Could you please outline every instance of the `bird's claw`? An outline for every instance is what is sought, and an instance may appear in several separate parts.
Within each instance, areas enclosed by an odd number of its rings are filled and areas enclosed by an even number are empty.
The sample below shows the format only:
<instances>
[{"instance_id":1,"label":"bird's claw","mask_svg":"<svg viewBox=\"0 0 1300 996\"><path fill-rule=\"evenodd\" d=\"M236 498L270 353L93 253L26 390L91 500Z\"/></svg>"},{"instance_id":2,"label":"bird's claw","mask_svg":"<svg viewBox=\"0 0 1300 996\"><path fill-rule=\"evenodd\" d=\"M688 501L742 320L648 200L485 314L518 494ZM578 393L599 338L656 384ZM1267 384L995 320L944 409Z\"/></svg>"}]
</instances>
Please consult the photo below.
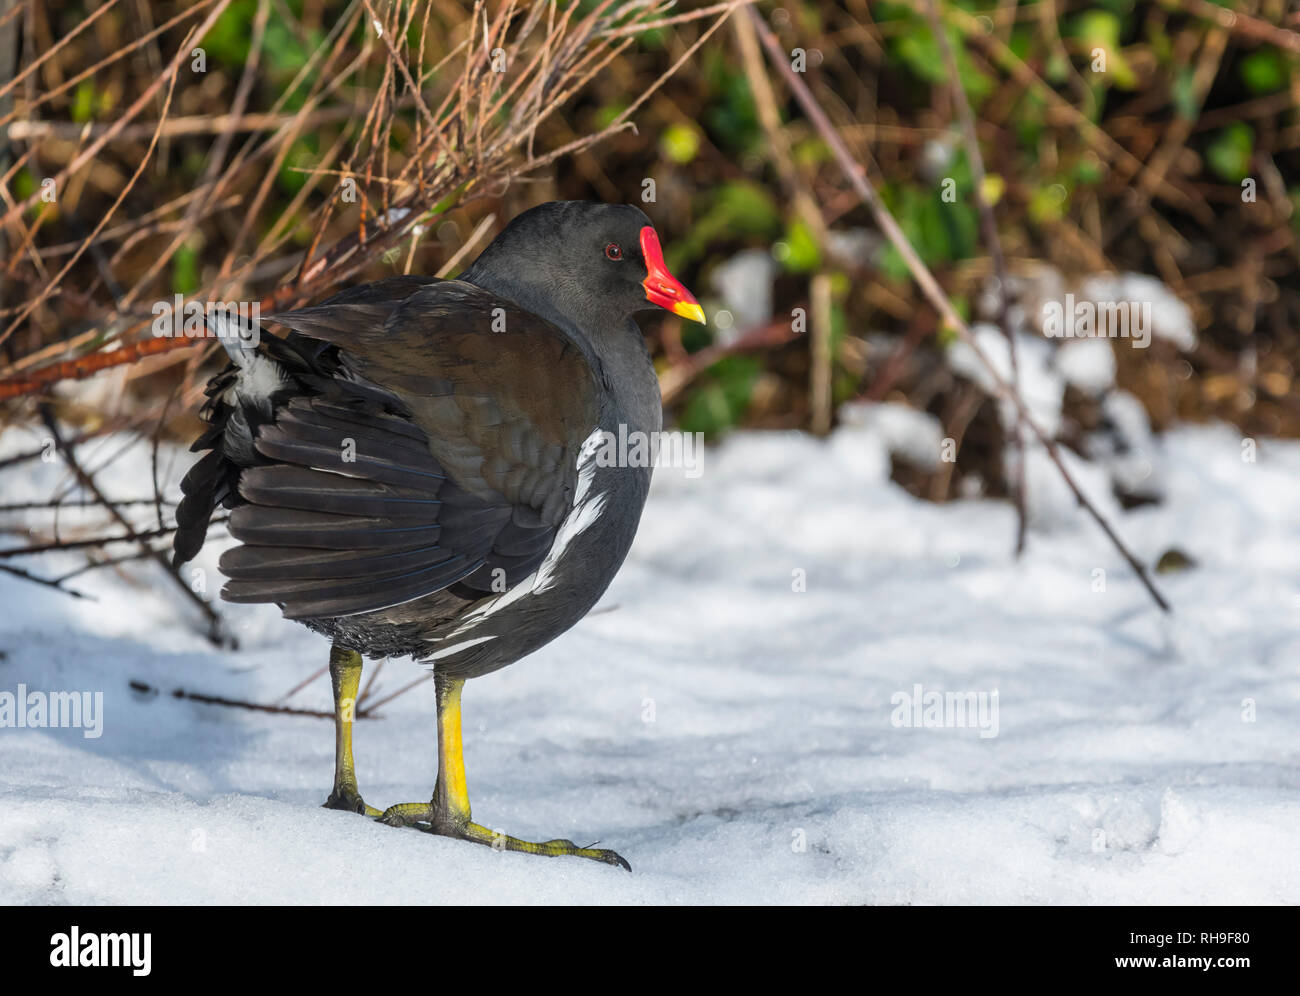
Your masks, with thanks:
<instances>
[{"instance_id":1,"label":"bird's claw","mask_svg":"<svg viewBox=\"0 0 1300 996\"><path fill-rule=\"evenodd\" d=\"M322 808L350 812L373 817L381 815L380 811L366 804L360 795L356 791L336 787L322 805Z\"/></svg>"}]
</instances>

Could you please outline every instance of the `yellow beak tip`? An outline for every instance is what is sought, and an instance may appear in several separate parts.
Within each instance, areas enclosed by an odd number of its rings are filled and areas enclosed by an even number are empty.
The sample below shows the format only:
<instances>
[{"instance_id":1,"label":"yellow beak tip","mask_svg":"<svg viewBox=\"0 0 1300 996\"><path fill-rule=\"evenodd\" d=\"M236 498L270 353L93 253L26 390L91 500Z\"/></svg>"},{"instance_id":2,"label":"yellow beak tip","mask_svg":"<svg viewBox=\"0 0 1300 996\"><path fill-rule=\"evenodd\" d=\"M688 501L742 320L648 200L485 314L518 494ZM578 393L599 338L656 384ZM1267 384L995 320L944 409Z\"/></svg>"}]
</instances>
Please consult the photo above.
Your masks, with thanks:
<instances>
[{"instance_id":1,"label":"yellow beak tip","mask_svg":"<svg viewBox=\"0 0 1300 996\"><path fill-rule=\"evenodd\" d=\"M705 314L701 306L697 303L679 302L673 306L672 311L676 315L701 324L706 324Z\"/></svg>"}]
</instances>

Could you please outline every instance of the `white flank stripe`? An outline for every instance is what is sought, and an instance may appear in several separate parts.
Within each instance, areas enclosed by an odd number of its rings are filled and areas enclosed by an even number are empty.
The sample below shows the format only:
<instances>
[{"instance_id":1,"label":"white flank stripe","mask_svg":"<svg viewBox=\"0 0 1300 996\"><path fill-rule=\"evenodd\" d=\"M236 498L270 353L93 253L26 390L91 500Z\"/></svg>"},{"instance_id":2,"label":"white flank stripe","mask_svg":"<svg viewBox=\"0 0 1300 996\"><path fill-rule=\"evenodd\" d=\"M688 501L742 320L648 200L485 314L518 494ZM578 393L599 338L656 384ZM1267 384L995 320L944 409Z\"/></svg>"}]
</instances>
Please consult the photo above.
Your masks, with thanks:
<instances>
[{"instance_id":1,"label":"white flank stripe","mask_svg":"<svg viewBox=\"0 0 1300 996\"><path fill-rule=\"evenodd\" d=\"M572 510L562 522L550 551L534 576L530 591L539 592L547 590L554 582L555 570L567 549L577 537L595 523L602 513L607 498L605 494L590 495L596 471L595 456L603 440L603 432L598 426L583 442L577 460L578 484Z\"/></svg>"},{"instance_id":2,"label":"white flank stripe","mask_svg":"<svg viewBox=\"0 0 1300 996\"><path fill-rule=\"evenodd\" d=\"M422 658L422 660L432 661L447 657L474 646L496 638L490 635L461 642L441 649L426 657Z\"/></svg>"},{"instance_id":3,"label":"white flank stripe","mask_svg":"<svg viewBox=\"0 0 1300 996\"><path fill-rule=\"evenodd\" d=\"M583 442L577 459L578 483L572 509L562 522L547 556L536 572L516 585L509 591L501 594L466 616L458 627L449 634L449 638L471 630L488 618L526 595L547 590L554 582L555 570L561 558L574 539L592 525L601 515L607 498L605 494L589 495L595 474L595 455L603 439L602 429L596 428Z\"/></svg>"}]
</instances>

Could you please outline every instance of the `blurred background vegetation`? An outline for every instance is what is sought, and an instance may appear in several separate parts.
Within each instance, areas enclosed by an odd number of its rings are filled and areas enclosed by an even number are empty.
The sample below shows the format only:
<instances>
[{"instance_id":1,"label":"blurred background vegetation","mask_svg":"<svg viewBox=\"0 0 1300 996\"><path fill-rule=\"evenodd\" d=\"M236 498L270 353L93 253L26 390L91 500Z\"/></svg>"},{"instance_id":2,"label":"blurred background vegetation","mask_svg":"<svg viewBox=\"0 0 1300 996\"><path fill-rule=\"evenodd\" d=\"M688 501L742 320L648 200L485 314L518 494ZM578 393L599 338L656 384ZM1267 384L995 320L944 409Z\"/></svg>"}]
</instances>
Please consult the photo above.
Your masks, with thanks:
<instances>
[{"instance_id":1,"label":"blurred background vegetation","mask_svg":"<svg viewBox=\"0 0 1300 996\"><path fill-rule=\"evenodd\" d=\"M392 84L382 142L370 141L367 161L394 177L421 138L421 110L399 84L376 24L404 24L405 55L436 98L460 70L455 49L500 4L231 0L199 41L206 68L177 72L169 108L158 87L130 125L85 157L95 140L149 89L214 2L0 3L0 43L13 51L9 93L0 98L0 166L9 210L34 197L4 228L2 379L129 340L127 327L104 319L130 295L131 315L147 316L150 301L208 289L228 256L280 239L280 255L257 262L221 293L263 296L292 276L304 253L353 233L365 206L336 204L379 92ZM1117 387L1138 397L1157 430L1176 420L1226 419L1247 434L1300 436L1300 20L1285 0L1215 4L1205 0L944 0L939 7L973 108L1009 272L1020 282L1066 288L1102 272L1151 274L1188 307L1197 334L1192 344L1157 339L1147 351L1114 342ZM533 130L528 147L547 153L605 129L676 66L621 130L520 176L462 191L408 238L374 253L345 282L466 265L456 252L533 203L562 197L640 203L661 231L670 267L706 304L708 328L657 315L643 322L660 368L670 417L679 428L715 434L737 427L826 429L844 401L899 401L932 414L963 446L956 468L896 468L896 476L915 492L940 500L962 492L1004 493L1003 432L991 400L946 361L952 341L734 12L693 54L689 47L720 18L717 13L626 34L612 59ZM784 2L757 5L924 259L966 318L987 321L991 270L943 60L922 2ZM4 419L24 419L42 398L86 433L130 424L174 439L192 435L202 382L219 361L210 348L174 351L5 403ZM259 153L231 172L197 218L187 197L210 180L215 145L226 155L250 141ZM1060 438L1072 444L1103 418L1097 398L1071 390ZM822 358L790 315L803 307L829 330ZM336 87L316 100L324 71L313 55L337 43ZM388 195L365 173L363 202L380 213ZM67 171L54 202L40 201L41 181ZM54 292L29 309L71 259ZM579 14L612 9L581 0ZM546 18L570 8L541 3Z\"/></svg>"}]
</instances>

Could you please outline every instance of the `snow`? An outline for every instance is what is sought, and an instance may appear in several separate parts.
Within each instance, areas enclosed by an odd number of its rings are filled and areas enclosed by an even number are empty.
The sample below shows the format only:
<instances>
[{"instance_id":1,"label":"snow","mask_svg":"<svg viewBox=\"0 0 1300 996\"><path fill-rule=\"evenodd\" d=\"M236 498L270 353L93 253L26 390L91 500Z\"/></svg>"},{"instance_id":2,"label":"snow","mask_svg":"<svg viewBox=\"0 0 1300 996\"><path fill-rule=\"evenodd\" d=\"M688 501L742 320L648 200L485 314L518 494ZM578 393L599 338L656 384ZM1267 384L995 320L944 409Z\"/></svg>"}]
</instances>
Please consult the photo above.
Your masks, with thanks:
<instances>
[{"instance_id":1,"label":"snow","mask_svg":"<svg viewBox=\"0 0 1300 996\"><path fill-rule=\"evenodd\" d=\"M1117 389L1106 394L1102 401L1104 429L1093 436L1090 454L1106 466L1116 487L1128 494L1158 499L1163 496L1164 468L1157 465L1157 449L1146 411L1139 399L1131 393Z\"/></svg>"},{"instance_id":2,"label":"snow","mask_svg":"<svg viewBox=\"0 0 1300 996\"><path fill-rule=\"evenodd\" d=\"M1158 279L1149 275L1137 273L1112 274L1100 273L1086 279L1080 289L1081 295L1097 304L1117 302L1149 305L1151 309L1154 335L1172 342L1180 351L1189 352L1195 349L1197 342L1196 326L1189 307L1169 288Z\"/></svg>"},{"instance_id":3,"label":"snow","mask_svg":"<svg viewBox=\"0 0 1300 996\"><path fill-rule=\"evenodd\" d=\"M1300 675L1300 444L1259 439L1254 463L1231 427L1184 427L1154 440L1167 500L1126 512L1106 507L1144 562L1177 546L1196 566L1158 579L1178 614L1164 620L1099 531L1065 499L1030 477L1058 514L1039 517L1024 559L1013 559L1013 511L988 499L928 505L888 481L888 430L898 416L852 420L824 442L797 434L736 434L708 456L702 478L662 470L631 557L597 612L531 658L468 685L465 696L466 763L477 820L534 840L563 836L618 849L635 870L495 851L318 808L331 786L333 735L328 721L208 706L168 696L176 688L272 703L326 662L326 642L265 607L220 606L242 641L238 652L217 651L203 639L193 605L142 564L77 577L84 601L0 574L0 687L103 692L104 735L89 739L76 729L0 729L0 903L1300 903ZM433 685L427 681L356 727L360 788L372 806L427 799L433 786ZM997 736L968 728L893 725L894 697L922 690L998 695ZM147 493L149 448L135 444L101 475L108 492L134 498ZM6 503L44 497L67 472L39 461L3 474ZM377 683L389 692L419 674L408 660L385 663ZM196 566L209 594L219 586L214 542ZM318 679L291 702L328 709L327 681ZM0 456L37 445L37 438L15 429L0 437ZM113 436L83 448L93 467L126 445ZM69 555L24 563L46 576L81 563ZM65 512L63 534L90 527L94 513ZM172 482L190 458L164 452ZM163 690L153 697L130 691L132 679ZM1108 475L1095 467L1088 487L1106 490Z\"/></svg>"},{"instance_id":4,"label":"snow","mask_svg":"<svg viewBox=\"0 0 1300 996\"><path fill-rule=\"evenodd\" d=\"M889 453L906 460L915 466L926 469L937 469L940 463L944 437L943 428L938 418L900 402L882 402L878 403L848 403L841 408L840 421L847 426L858 426L867 429L868 433L850 432L846 434L852 443L861 444L862 439L868 435L880 441Z\"/></svg>"},{"instance_id":5,"label":"snow","mask_svg":"<svg viewBox=\"0 0 1300 996\"><path fill-rule=\"evenodd\" d=\"M1105 339L1076 339L1063 341L1054 358L1056 368L1066 383L1090 395L1100 395L1114 386L1117 364L1111 343Z\"/></svg>"},{"instance_id":6,"label":"snow","mask_svg":"<svg viewBox=\"0 0 1300 996\"><path fill-rule=\"evenodd\" d=\"M1061 375L1052 368L1056 351L1052 340L1016 331L1016 368L1019 374L1016 382L1021 398L1030 414L1046 433L1053 436L1059 431L1065 382ZM1008 340L997 326L987 323L977 323L971 329L976 345L1003 383L1012 384L1013 367ZM968 343L959 340L950 347L947 354L948 362L956 372L970 379L992 395L997 389L997 382ZM1013 402L1001 397L998 402L1001 420L1006 427L1015 423L1017 410Z\"/></svg>"},{"instance_id":7,"label":"snow","mask_svg":"<svg viewBox=\"0 0 1300 996\"><path fill-rule=\"evenodd\" d=\"M742 332L771 321L773 312L774 280L779 268L768 250L751 249L741 251L715 269L710 278L713 289L721 299L720 307L730 312L735 323L727 329L721 331L716 340L720 344L729 344L739 338Z\"/></svg>"}]
</instances>

